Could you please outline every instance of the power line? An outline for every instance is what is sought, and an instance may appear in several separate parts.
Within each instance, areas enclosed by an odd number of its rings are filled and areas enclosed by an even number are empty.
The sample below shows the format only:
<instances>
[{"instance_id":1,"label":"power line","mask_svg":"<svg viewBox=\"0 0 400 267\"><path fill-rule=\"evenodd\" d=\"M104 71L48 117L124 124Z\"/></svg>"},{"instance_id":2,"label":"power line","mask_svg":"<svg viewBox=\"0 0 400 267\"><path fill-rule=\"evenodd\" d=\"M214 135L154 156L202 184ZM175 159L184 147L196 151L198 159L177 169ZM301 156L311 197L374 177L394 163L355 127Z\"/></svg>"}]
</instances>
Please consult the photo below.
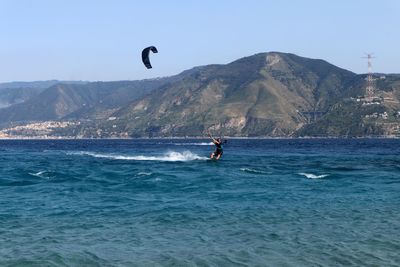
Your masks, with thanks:
<instances>
[{"instance_id":1,"label":"power line","mask_svg":"<svg viewBox=\"0 0 400 267\"><path fill-rule=\"evenodd\" d=\"M372 70L372 58L374 58L376 57L373 57L373 53L366 53L366 56L362 58L367 58L368 64L368 73L366 79L367 82L366 87L366 93L365 97L369 99L373 99L375 95L374 80Z\"/></svg>"}]
</instances>

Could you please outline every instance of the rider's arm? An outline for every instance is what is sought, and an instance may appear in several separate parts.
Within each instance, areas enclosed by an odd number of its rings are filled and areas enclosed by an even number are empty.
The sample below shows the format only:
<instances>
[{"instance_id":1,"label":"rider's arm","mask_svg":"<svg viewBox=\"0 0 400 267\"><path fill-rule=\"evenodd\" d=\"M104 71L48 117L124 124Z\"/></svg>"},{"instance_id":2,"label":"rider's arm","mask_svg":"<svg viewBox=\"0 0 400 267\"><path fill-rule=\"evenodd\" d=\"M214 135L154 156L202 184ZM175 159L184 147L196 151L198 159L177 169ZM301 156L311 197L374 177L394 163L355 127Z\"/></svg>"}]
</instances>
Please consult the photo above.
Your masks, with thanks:
<instances>
[{"instance_id":1,"label":"rider's arm","mask_svg":"<svg viewBox=\"0 0 400 267\"><path fill-rule=\"evenodd\" d=\"M216 143L217 142L212 136L209 130L208 133L208 134L211 139L212 139L213 143Z\"/></svg>"}]
</instances>

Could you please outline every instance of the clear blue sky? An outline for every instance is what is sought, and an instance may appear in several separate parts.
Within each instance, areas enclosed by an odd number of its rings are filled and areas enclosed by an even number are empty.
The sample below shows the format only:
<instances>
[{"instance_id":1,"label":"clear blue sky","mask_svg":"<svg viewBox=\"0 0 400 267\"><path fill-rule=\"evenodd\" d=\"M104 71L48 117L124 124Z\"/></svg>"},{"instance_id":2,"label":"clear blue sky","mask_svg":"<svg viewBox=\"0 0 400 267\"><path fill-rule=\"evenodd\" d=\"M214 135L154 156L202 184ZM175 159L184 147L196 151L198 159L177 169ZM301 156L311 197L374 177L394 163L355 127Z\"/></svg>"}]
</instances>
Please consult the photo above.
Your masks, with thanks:
<instances>
[{"instance_id":1,"label":"clear blue sky","mask_svg":"<svg viewBox=\"0 0 400 267\"><path fill-rule=\"evenodd\" d=\"M131 80L171 75L195 66L216 63L224 64L245 56L261 52L276 51L289 52L307 57L324 59L336 65L358 73L367 72L366 60L362 59L364 52L374 52L376 57L373 63L375 72L400 73L400 0L371 1L367 0L278 0L200 0L196 1L170 0L137 1L129 0L0 0L0 82L58 79L63 80ZM140 55L142 48L154 44L160 51L151 57L154 69L146 70L141 62Z\"/></svg>"}]
</instances>

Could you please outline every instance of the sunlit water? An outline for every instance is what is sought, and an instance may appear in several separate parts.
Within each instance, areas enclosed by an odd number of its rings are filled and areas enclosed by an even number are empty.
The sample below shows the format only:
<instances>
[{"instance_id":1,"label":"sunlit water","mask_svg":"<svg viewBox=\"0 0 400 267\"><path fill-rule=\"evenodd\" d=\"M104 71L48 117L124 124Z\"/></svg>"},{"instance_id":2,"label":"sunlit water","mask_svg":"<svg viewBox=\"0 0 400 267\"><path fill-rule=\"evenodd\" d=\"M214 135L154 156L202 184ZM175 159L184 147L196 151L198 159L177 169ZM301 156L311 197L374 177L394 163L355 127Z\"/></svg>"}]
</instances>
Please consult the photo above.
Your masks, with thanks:
<instances>
[{"instance_id":1,"label":"sunlit water","mask_svg":"<svg viewBox=\"0 0 400 267\"><path fill-rule=\"evenodd\" d=\"M208 140L153 140L140 140L0 141L0 266L352 266L400 266L400 140L231 140L225 145L223 158L219 162L207 160L212 148Z\"/></svg>"}]
</instances>

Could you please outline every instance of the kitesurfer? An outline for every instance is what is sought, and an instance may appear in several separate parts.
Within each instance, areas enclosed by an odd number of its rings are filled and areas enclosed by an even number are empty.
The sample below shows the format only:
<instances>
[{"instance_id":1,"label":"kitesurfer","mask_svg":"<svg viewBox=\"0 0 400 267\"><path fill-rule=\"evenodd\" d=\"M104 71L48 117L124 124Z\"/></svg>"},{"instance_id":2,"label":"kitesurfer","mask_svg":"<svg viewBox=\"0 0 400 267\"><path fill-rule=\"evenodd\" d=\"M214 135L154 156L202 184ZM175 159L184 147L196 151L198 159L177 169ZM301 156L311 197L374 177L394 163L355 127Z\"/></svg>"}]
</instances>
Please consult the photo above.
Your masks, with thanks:
<instances>
[{"instance_id":1,"label":"kitesurfer","mask_svg":"<svg viewBox=\"0 0 400 267\"><path fill-rule=\"evenodd\" d=\"M211 133L208 130L208 134L216 148L216 149L210 156L211 159L214 159L219 160L223 154L223 151L222 142L221 138L216 138L212 137Z\"/></svg>"}]
</instances>

